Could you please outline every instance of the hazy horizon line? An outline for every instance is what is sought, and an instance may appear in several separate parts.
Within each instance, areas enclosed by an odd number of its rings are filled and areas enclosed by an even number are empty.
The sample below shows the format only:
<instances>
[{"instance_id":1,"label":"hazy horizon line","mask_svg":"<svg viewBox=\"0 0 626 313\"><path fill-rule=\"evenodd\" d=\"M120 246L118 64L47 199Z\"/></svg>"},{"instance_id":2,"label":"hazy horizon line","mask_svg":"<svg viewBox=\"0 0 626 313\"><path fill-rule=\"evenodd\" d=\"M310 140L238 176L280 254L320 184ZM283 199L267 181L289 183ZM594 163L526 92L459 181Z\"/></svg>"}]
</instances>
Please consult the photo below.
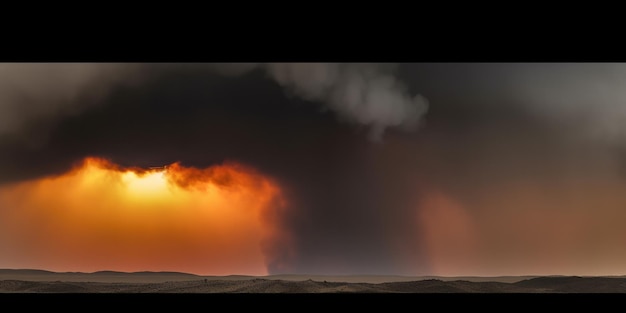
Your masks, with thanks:
<instances>
[{"instance_id":1,"label":"hazy horizon line","mask_svg":"<svg viewBox=\"0 0 626 313\"><path fill-rule=\"evenodd\" d=\"M512 275L437 275L433 274L427 275L412 275L390 274L371 274L367 273L355 274L321 274L299 273L282 273L262 275L244 274L233 274L219 275L201 274L189 272L177 271L170 271L166 270L160 271L145 270L135 271L107 270L99 270L91 272L73 271L57 271L48 269L30 268L0 268L0 271L32 271L45 272L55 274L88 274L109 273L132 274L150 273L153 274L177 274L201 277L231 277L235 276L248 277L270 277L283 276L338 277L358 277L362 276L379 277L419 278L428 278L432 277L449 278L461 278L465 277L482 278L515 277L626 277L626 274L583 275L577 274L534 274Z\"/></svg>"}]
</instances>

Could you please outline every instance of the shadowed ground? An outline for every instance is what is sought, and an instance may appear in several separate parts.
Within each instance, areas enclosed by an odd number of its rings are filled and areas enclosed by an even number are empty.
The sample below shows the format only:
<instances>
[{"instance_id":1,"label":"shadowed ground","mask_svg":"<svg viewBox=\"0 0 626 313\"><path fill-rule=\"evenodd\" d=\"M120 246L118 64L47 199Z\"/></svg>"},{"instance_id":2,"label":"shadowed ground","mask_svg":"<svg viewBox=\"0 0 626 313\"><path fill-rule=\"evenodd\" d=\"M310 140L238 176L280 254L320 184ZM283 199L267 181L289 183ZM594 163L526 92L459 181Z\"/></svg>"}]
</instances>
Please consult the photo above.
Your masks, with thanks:
<instances>
[{"instance_id":1,"label":"shadowed ground","mask_svg":"<svg viewBox=\"0 0 626 313\"><path fill-rule=\"evenodd\" d=\"M182 273L155 273L151 272L131 273L107 272L85 273L57 273L33 270L0 270L0 292L5 293L626 293L626 277L535 277L527 279L521 278L515 281L513 277L496 277L490 279L502 281L487 281L483 278L474 277L472 281L459 278L431 279L423 279L406 277L364 276L328 277L324 280L303 279L304 276L271 276L271 278L260 278L245 276L205 277ZM356 282L340 281L343 277L345 280L362 281L387 279L391 282Z\"/></svg>"}]
</instances>

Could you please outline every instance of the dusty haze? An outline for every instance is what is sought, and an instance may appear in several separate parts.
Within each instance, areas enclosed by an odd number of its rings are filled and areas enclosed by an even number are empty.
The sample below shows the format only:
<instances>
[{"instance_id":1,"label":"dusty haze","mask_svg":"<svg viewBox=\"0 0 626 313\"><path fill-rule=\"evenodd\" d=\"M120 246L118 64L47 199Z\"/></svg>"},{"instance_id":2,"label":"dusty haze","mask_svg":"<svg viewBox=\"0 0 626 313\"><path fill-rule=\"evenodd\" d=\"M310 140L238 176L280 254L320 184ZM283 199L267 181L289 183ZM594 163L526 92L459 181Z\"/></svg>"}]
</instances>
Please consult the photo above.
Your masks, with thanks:
<instances>
[{"instance_id":1,"label":"dusty haze","mask_svg":"<svg viewBox=\"0 0 626 313\"><path fill-rule=\"evenodd\" d=\"M201 275L258 274L452 276L625 275L626 250L622 249L626 221L624 121L626 65L609 63L473 64L454 63L380 64L73 64L0 64L0 217L0 247L0 268L37 268L56 271L141 270L190 272ZM279 198L254 201L268 192L254 183L242 183L243 193L219 191L219 206L195 190L178 199L165 192L145 195L155 177L138 175L155 167L174 164L196 171L238 164L259 181L268 181ZM114 184L101 180L90 190L74 169L88 157L103 158L118 167L135 169L134 183ZM215 181L194 171L193 177L205 185ZM134 250L134 244L146 241L152 250ZM171 206L152 205L165 196ZM179 257L156 257L176 250ZM210 236L221 228L228 236ZM198 232L182 232L189 226Z\"/></svg>"}]
</instances>

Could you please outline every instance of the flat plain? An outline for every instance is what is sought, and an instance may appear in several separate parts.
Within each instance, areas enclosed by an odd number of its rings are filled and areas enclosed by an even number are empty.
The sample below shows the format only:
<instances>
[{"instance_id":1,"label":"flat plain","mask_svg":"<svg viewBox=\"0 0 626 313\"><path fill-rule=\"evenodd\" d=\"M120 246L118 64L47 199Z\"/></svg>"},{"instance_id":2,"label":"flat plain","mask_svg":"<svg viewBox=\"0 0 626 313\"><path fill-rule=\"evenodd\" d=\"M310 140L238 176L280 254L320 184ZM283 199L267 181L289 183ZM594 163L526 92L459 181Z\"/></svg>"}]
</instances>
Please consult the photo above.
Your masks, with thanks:
<instances>
[{"instance_id":1,"label":"flat plain","mask_svg":"<svg viewBox=\"0 0 626 313\"><path fill-rule=\"evenodd\" d=\"M138 272L130 273L106 271L91 273L61 273L36 270L7 270L0 270L0 293L379 293L626 293L626 277L533 276L475 277L414 277L392 276L322 276L310 275L238 276L200 276L191 274L171 272Z\"/></svg>"}]
</instances>

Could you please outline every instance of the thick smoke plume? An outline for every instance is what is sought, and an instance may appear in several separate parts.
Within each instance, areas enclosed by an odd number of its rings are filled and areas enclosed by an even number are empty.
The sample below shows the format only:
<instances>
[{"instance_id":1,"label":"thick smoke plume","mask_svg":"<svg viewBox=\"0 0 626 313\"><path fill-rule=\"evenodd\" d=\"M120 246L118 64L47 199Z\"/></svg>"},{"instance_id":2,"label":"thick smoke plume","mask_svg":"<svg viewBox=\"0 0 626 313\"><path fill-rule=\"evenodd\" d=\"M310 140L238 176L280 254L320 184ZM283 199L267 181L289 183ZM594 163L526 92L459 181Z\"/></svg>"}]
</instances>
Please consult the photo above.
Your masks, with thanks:
<instances>
[{"instance_id":1,"label":"thick smoke plume","mask_svg":"<svg viewBox=\"0 0 626 313\"><path fill-rule=\"evenodd\" d=\"M0 135L22 131L25 127L78 113L95 103L93 100L106 94L115 83L134 81L137 65L101 63L97 64L73 63L1 63L0 68Z\"/></svg>"},{"instance_id":2,"label":"thick smoke plume","mask_svg":"<svg viewBox=\"0 0 626 313\"><path fill-rule=\"evenodd\" d=\"M626 88L626 63L490 63L486 64L472 63L470 64L452 64L408 65L408 77L403 77L405 81L419 81L419 85L434 103L441 105L443 100L436 97L434 90L429 90L428 85L432 86L446 92L448 97L460 97L456 101L476 107L482 105L491 105L490 111L503 110L510 112L517 111L527 111L554 124L558 123L572 128L572 137L621 145L626 137ZM428 75L429 66L437 71L436 75ZM429 78L420 80L421 75Z\"/></svg>"},{"instance_id":3,"label":"thick smoke plume","mask_svg":"<svg viewBox=\"0 0 626 313\"><path fill-rule=\"evenodd\" d=\"M626 66L617 64L403 64L396 67L383 64L171 64L123 65L130 70L87 75L93 83L63 84L47 89L28 79L1 78L2 84L21 83L23 97L3 86L0 120L7 121L6 111L23 118L12 126L24 129L11 135L4 129L0 135L0 192L0 234L0 253L5 265L76 270L67 258L105 271L118 248L125 248L122 258L132 257L140 243L119 238L159 242L130 268L124 260L125 270L169 270L236 274L233 261L253 261L252 273L346 275L350 274L476 276L525 275L623 275L626 256L623 246L626 199L625 126ZM160 191L166 186L158 175L122 175L122 184L112 184L98 176L70 175L69 164L90 155L108 158L121 166L147 168L181 161L181 169L171 166L180 198ZM267 197L263 209L246 214L259 203L259 185L215 170L204 171L226 160L251 167L276 184L281 197ZM72 250L90 252L95 264L57 249L51 252L56 263L41 264L48 232L57 231L76 240L68 246L111 238L96 250ZM48 128L45 144L32 148L19 141L29 136L31 127ZM420 125L415 96L416 91L429 97L428 125ZM385 144L372 144L353 130L371 130L375 138L377 126ZM215 199L197 187L194 181L209 181L220 190ZM376 92L401 101L370 101L375 96L351 97L347 95ZM259 227L241 227L224 221L223 211L234 220ZM138 224L148 228L141 235L123 236ZM227 238L239 238L237 248L222 250ZM403 133L394 130L419 125L419 131ZM243 186L244 203L237 202L237 186ZM225 231L196 237L189 231L212 232L217 229ZM88 225L111 221L104 228L90 229ZM105 97L91 96L96 86ZM71 219L74 229L58 223ZM203 244L214 244L215 249L201 249ZM128 219L126 213L147 219ZM39 126L43 118L54 124ZM36 208L47 209L43 215L36 214ZM219 267L214 263L217 257L225 262ZM131 89L119 84L135 82ZM206 210L205 200L216 210ZM32 186L20 190L8 186ZM59 215L73 209L77 214ZM157 199L149 194L158 189Z\"/></svg>"},{"instance_id":4,"label":"thick smoke plume","mask_svg":"<svg viewBox=\"0 0 626 313\"><path fill-rule=\"evenodd\" d=\"M410 130L415 128L428 107L428 101L421 95L411 96L405 85L396 78L391 71L377 65L361 65L321 63L292 64L288 63L274 63L263 66L276 81L296 95L308 100L323 102L332 110L341 116L351 121L371 127L371 139L380 140L386 128L391 127L399 127Z\"/></svg>"},{"instance_id":5,"label":"thick smoke plume","mask_svg":"<svg viewBox=\"0 0 626 313\"><path fill-rule=\"evenodd\" d=\"M390 127L399 127L403 129L414 129L423 115L428 109L428 101L420 95L411 96L405 85L393 75L393 67L388 65L319 63L285 63L255 64L246 63L242 64L208 64L205 69L231 75L242 75L254 69L264 69L272 79L288 90L288 94L310 101L320 102L346 120L371 127L371 139L380 140L385 130ZM0 64L0 135L22 130L25 126L52 120L77 113L97 103L94 99L105 94L114 84L140 81L137 75L151 68L176 68L176 65L168 64L150 65L63 63L51 63L49 64Z\"/></svg>"},{"instance_id":6,"label":"thick smoke plume","mask_svg":"<svg viewBox=\"0 0 626 313\"><path fill-rule=\"evenodd\" d=\"M428 109L428 99L418 94L413 96L408 92L407 88L394 74L395 65L389 64L351 64L329 63L279 63L257 64L219 64L215 67L222 73L230 75L240 75L254 69L262 69L291 95L310 101L321 102L328 108L345 120L370 127L370 138L376 141L381 140L385 130L390 127L396 127L406 130L413 130L418 126L419 122Z\"/></svg>"}]
</instances>

